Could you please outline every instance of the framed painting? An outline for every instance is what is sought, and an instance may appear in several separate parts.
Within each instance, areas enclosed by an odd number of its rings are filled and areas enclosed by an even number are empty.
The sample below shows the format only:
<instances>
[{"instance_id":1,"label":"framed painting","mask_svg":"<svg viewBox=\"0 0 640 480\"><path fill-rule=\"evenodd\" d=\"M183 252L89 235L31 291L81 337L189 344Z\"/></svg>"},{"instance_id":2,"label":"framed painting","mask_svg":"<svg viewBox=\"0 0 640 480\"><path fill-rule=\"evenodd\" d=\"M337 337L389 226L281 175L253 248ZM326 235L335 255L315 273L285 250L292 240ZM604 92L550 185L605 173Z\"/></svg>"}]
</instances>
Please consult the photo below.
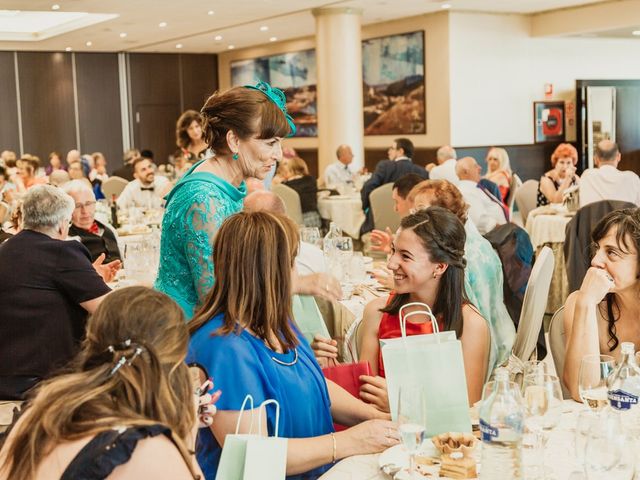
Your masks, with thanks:
<instances>
[{"instance_id":1,"label":"framed painting","mask_svg":"<svg viewBox=\"0 0 640 480\"><path fill-rule=\"evenodd\" d=\"M534 102L534 143L557 142L561 142L565 140L565 105L563 101L558 101L550 102L543 101L539 102Z\"/></svg>"}]
</instances>

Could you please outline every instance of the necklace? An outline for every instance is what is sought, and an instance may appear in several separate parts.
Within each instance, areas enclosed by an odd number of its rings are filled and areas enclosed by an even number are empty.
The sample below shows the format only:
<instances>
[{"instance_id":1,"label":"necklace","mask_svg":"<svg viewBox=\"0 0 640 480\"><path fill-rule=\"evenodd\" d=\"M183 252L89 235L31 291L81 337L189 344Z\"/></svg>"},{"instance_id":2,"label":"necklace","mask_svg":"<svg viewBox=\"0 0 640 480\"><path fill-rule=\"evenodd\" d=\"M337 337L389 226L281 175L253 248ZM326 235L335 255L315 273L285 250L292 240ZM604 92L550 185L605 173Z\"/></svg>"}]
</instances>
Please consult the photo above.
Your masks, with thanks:
<instances>
[{"instance_id":1,"label":"necklace","mask_svg":"<svg viewBox=\"0 0 640 480\"><path fill-rule=\"evenodd\" d=\"M294 348L294 359L290 362L285 362L276 358L277 357L271 356L272 360L278 364L282 365L283 366L292 366L296 364L298 360L298 353L297 348Z\"/></svg>"}]
</instances>

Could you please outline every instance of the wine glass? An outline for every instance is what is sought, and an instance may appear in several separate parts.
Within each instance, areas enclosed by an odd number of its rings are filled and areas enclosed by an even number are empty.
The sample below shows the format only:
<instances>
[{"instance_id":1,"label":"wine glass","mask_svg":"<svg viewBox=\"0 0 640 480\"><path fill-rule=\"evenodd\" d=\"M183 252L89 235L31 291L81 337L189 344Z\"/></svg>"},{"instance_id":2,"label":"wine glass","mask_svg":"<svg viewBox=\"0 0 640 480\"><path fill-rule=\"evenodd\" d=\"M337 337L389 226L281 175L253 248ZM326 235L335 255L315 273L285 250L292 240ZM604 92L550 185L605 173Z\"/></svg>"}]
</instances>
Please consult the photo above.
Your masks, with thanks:
<instances>
[{"instance_id":1,"label":"wine glass","mask_svg":"<svg viewBox=\"0 0 640 480\"><path fill-rule=\"evenodd\" d=\"M398 418L399 430L404 448L409 452L410 458L408 477L402 477L411 479L416 478L423 478L420 474L416 474L415 456L423 442L425 437L426 427L426 393L424 387L415 385L405 385L400 387L398 395Z\"/></svg>"},{"instance_id":2,"label":"wine glass","mask_svg":"<svg viewBox=\"0 0 640 480\"><path fill-rule=\"evenodd\" d=\"M620 414L610 409L604 409L596 415L595 419L591 422L587 437L584 458L584 467L587 480L632 480L634 473L634 461L633 456L634 450L631 446L622 424Z\"/></svg>"},{"instance_id":3,"label":"wine glass","mask_svg":"<svg viewBox=\"0 0 640 480\"><path fill-rule=\"evenodd\" d=\"M606 355L592 354L594 355L585 355L582 359L579 374L579 395L583 402L593 411L598 411L607 405L607 389L606 380L615 367L615 361L613 357Z\"/></svg>"},{"instance_id":4,"label":"wine glass","mask_svg":"<svg viewBox=\"0 0 640 480\"><path fill-rule=\"evenodd\" d=\"M350 282L351 261L353 256L353 241L351 237L343 236L345 237L338 237L335 241L335 243L338 261L340 265L341 274L341 282Z\"/></svg>"},{"instance_id":5,"label":"wine glass","mask_svg":"<svg viewBox=\"0 0 640 480\"><path fill-rule=\"evenodd\" d=\"M322 240L319 229L318 227L302 227L300 230L300 235L301 241L314 245L318 247L321 247Z\"/></svg>"}]
</instances>

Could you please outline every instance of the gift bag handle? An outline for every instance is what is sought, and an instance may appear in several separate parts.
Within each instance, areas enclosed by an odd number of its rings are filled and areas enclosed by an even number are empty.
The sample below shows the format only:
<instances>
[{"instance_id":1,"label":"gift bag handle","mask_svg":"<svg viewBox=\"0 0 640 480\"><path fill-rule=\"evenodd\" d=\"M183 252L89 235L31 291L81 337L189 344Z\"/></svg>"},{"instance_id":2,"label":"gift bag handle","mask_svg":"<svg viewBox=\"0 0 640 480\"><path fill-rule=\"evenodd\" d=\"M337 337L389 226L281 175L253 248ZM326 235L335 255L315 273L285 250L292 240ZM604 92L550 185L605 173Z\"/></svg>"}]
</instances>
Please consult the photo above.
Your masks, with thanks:
<instances>
[{"instance_id":1,"label":"gift bag handle","mask_svg":"<svg viewBox=\"0 0 640 480\"><path fill-rule=\"evenodd\" d=\"M258 435L262 436L262 418L263 406L265 412L267 404L275 404L276 408L276 413L275 426L274 437L279 437L279 424L280 406L278 401L274 399L267 399L260 405L260 409L258 415ZM268 437L268 431L267 434Z\"/></svg>"},{"instance_id":2,"label":"gift bag handle","mask_svg":"<svg viewBox=\"0 0 640 480\"><path fill-rule=\"evenodd\" d=\"M250 424L249 433L253 433L254 413L254 401L252 396L248 394L244 399L240 411L237 421L236 426L235 434L238 435L239 431L241 420L244 413L247 402L249 402L251 407L251 419Z\"/></svg>"},{"instance_id":3,"label":"gift bag handle","mask_svg":"<svg viewBox=\"0 0 640 480\"><path fill-rule=\"evenodd\" d=\"M411 302L400 307L399 312L399 316L400 326L402 338L406 338L406 319L411 316L416 315L426 315L430 320L432 325L433 333L440 333L438 323L435 317L432 312L431 308L427 304L420 302ZM423 307L423 310L419 310L407 313L405 316L404 309L412 306L418 306Z\"/></svg>"}]
</instances>

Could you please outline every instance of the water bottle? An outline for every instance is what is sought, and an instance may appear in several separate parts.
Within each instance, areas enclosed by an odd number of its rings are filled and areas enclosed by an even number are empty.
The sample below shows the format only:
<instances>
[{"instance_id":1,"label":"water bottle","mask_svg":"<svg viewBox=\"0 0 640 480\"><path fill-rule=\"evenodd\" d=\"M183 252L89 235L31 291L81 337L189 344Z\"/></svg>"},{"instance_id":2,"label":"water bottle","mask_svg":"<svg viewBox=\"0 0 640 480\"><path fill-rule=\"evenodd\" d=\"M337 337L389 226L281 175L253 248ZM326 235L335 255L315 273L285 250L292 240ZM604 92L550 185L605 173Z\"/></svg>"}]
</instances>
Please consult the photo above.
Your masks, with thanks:
<instances>
[{"instance_id":1,"label":"water bottle","mask_svg":"<svg viewBox=\"0 0 640 480\"><path fill-rule=\"evenodd\" d=\"M607 380L608 401L611 408L615 411L621 414L622 423L629 434L634 438L640 433L640 406L638 405L640 396L640 369L636 363L634 347L634 343L630 342L623 342L621 345L621 360Z\"/></svg>"},{"instance_id":2,"label":"water bottle","mask_svg":"<svg viewBox=\"0 0 640 480\"><path fill-rule=\"evenodd\" d=\"M119 228L118 215L118 207L116 201L116 196L117 195L113 194L111 200L110 210L111 212L111 224L115 229Z\"/></svg>"},{"instance_id":3,"label":"water bottle","mask_svg":"<svg viewBox=\"0 0 640 480\"><path fill-rule=\"evenodd\" d=\"M342 236L342 232L335 222L330 222L330 228L323 240L323 251L326 258L329 259L333 257L336 249L335 242L336 239Z\"/></svg>"},{"instance_id":4,"label":"water bottle","mask_svg":"<svg viewBox=\"0 0 640 480\"><path fill-rule=\"evenodd\" d=\"M521 397L518 391L512 388L509 378L509 374L507 368L497 368L495 376L495 382L493 390L482 403L480 410L480 427L482 442L482 454L480 480L522 479L522 445L524 410Z\"/></svg>"}]
</instances>

